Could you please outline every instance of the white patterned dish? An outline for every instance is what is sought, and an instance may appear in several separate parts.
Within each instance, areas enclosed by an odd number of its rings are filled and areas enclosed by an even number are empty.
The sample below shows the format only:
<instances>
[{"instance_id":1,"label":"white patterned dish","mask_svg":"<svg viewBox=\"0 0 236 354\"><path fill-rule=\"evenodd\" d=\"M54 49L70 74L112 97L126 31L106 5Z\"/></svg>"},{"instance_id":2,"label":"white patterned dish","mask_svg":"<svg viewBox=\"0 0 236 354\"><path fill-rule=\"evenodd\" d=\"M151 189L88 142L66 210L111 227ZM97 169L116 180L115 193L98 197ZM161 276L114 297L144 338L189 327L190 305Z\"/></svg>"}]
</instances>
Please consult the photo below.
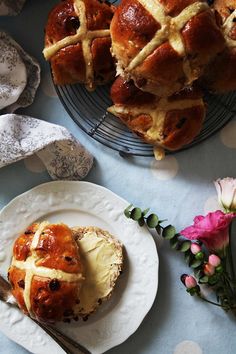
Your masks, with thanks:
<instances>
[{"instance_id":1,"label":"white patterned dish","mask_svg":"<svg viewBox=\"0 0 236 354\"><path fill-rule=\"evenodd\" d=\"M48 220L52 222L64 222L71 226L82 225L80 226L93 225L106 229L116 236L123 244L125 249L125 258L124 271L119 280L111 299L99 308L98 312L90 317L86 323L82 321L72 324L64 324L59 326L60 330L73 338L89 349L94 354L99 354L121 343L134 333L151 307L156 295L158 283L158 257L155 244L150 234L145 228L141 228L134 222L125 218L122 212L128 203L110 191L100 186L87 182L65 181L56 181L40 185L13 199L0 213L0 272L6 275L10 262L12 245L18 234L25 229L28 225L37 220ZM49 353L58 354L63 352L36 324L18 310L0 302L0 330L13 340L20 344L33 353L42 354Z\"/></svg>"}]
</instances>

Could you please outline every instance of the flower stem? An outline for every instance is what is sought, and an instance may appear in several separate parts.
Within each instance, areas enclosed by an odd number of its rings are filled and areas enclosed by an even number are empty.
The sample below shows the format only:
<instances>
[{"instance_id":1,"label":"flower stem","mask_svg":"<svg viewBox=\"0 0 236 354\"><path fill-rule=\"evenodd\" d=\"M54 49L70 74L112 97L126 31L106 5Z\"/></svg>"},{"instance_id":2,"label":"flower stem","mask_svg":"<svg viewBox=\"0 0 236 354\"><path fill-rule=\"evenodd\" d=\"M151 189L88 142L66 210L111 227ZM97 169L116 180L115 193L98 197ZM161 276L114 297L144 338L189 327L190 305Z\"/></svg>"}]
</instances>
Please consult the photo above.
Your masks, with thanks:
<instances>
[{"instance_id":1,"label":"flower stem","mask_svg":"<svg viewBox=\"0 0 236 354\"><path fill-rule=\"evenodd\" d=\"M229 263L230 271L232 281L233 291L235 295L236 282L236 279L234 266L232 252L232 246L231 248L232 242L232 222L229 227L229 238L228 255L228 259Z\"/></svg>"},{"instance_id":2,"label":"flower stem","mask_svg":"<svg viewBox=\"0 0 236 354\"><path fill-rule=\"evenodd\" d=\"M198 297L199 295L199 299L200 298L204 301L219 307L223 307L223 306L219 304L209 300L203 297L199 294Z\"/></svg>"}]
</instances>

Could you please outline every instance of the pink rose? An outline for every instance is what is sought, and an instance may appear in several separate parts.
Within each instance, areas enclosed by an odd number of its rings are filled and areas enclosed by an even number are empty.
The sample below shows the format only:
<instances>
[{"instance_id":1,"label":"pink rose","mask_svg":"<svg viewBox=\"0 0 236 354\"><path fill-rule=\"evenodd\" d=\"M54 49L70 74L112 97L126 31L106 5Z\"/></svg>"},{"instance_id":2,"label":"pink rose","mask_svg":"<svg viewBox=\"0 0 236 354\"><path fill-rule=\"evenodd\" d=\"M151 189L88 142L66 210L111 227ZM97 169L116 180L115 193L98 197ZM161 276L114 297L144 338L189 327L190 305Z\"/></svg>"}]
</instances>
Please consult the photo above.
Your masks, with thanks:
<instances>
[{"instance_id":1,"label":"pink rose","mask_svg":"<svg viewBox=\"0 0 236 354\"><path fill-rule=\"evenodd\" d=\"M179 233L186 238L192 240L198 240L203 242L207 248L211 251L220 251L224 249L228 245L229 241L229 232L228 234L229 226L230 222L231 224L232 219L236 217L236 213L230 213L226 214L219 210L214 212L208 213L205 217L200 215L194 218L194 224L186 228Z\"/></svg>"},{"instance_id":2,"label":"pink rose","mask_svg":"<svg viewBox=\"0 0 236 354\"><path fill-rule=\"evenodd\" d=\"M223 206L223 208L227 211L235 212L236 210L236 179L231 178L227 177L228 178L220 179L216 180L214 183L217 191L219 204Z\"/></svg>"}]
</instances>

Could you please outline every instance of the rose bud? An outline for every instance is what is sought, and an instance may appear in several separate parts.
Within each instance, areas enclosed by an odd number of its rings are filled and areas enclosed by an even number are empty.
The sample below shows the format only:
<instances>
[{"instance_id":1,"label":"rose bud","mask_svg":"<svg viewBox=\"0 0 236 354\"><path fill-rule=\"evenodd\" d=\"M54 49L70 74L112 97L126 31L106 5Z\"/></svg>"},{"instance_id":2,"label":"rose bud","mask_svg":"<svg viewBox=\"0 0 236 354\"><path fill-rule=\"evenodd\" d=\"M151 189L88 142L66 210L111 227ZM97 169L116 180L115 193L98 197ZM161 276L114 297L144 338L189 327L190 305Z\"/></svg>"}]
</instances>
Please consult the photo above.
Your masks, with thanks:
<instances>
[{"instance_id":1,"label":"rose bud","mask_svg":"<svg viewBox=\"0 0 236 354\"><path fill-rule=\"evenodd\" d=\"M184 274L181 276L181 280L186 287L187 289L191 289L196 287L197 285L197 283L194 277L190 275Z\"/></svg>"},{"instance_id":2,"label":"rose bud","mask_svg":"<svg viewBox=\"0 0 236 354\"><path fill-rule=\"evenodd\" d=\"M204 273L205 275L210 276L214 274L215 272L215 267L212 265L208 263L206 263L203 268Z\"/></svg>"},{"instance_id":3,"label":"rose bud","mask_svg":"<svg viewBox=\"0 0 236 354\"><path fill-rule=\"evenodd\" d=\"M208 259L208 263L214 267L218 267L220 265L221 261L221 260L217 255L213 254L211 254Z\"/></svg>"},{"instance_id":4,"label":"rose bud","mask_svg":"<svg viewBox=\"0 0 236 354\"><path fill-rule=\"evenodd\" d=\"M192 243L190 248L191 252L195 255L200 252L201 252L201 246L200 248L199 244L195 243Z\"/></svg>"}]
</instances>

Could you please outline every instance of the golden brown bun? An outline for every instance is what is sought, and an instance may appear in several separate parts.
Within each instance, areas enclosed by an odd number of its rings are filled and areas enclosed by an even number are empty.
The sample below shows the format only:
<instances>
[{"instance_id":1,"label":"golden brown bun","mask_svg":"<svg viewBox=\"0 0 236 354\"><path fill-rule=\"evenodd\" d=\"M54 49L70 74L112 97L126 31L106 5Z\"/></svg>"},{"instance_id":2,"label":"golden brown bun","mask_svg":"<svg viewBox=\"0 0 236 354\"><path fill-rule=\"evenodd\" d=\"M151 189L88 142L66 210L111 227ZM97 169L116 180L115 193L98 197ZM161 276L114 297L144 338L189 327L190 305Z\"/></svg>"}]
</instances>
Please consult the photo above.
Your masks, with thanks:
<instances>
[{"instance_id":1,"label":"golden brown bun","mask_svg":"<svg viewBox=\"0 0 236 354\"><path fill-rule=\"evenodd\" d=\"M44 55L47 60L50 60L54 82L59 85L79 83L83 83L90 89L94 89L96 85L104 84L112 80L115 74L114 62L110 52L111 43L110 32L110 24L115 8L115 7L106 2L95 0L66 0L61 2L53 8L49 15L45 30L45 44Z\"/></svg>"},{"instance_id":2,"label":"golden brown bun","mask_svg":"<svg viewBox=\"0 0 236 354\"><path fill-rule=\"evenodd\" d=\"M20 308L26 313L40 321L48 322L52 322L64 320L74 316L74 309L78 300L78 294L83 281L82 266L78 247L73 237L72 232L69 227L63 224L51 224L45 223L31 225L25 232L18 237L14 244L12 264L9 269L9 280L12 286L12 294L16 299Z\"/></svg>"},{"instance_id":3,"label":"golden brown bun","mask_svg":"<svg viewBox=\"0 0 236 354\"><path fill-rule=\"evenodd\" d=\"M215 11L220 15L221 19L221 24L223 24L228 17L234 12L236 5L236 4L235 0L214 0L212 6Z\"/></svg>"},{"instance_id":4,"label":"golden brown bun","mask_svg":"<svg viewBox=\"0 0 236 354\"><path fill-rule=\"evenodd\" d=\"M81 252L81 257L84 263L85 269L85 279L79 297L79 303L76 308L76 313L85 320L86 320L91 313L95 312L102 303L110 298L112 294L123 266L123 255L122 244L107 231L97 227L90 226L88 227L73 227L72 230Z\"/></svg>"},{"instance_id":5,"label":"golden brown bun","mask_svg":"<svg viewBox=\"0 0 236 354\"><path fill-rule=\"evenodd\" d=\"M214 0L213 6L218 21L221 26L224 35L226 40L226 47L224 51L218 54L210 64L206 67L202 81L203 85L212 91L216 93L225 93L231 91L236 90L236 24L235 20L236 16L236 0Z\"/></svg>"},{"instance_id":6,"label":"golden brown bun","mask_svg":"<svg viewBox=\"0 0 236 354\"><path fill-rule=\"evenodd\" d=\"M111 107L107 110L118 117L135 133L146 142L155 145L160 146L169 150L176 150L191 142L201 130L205 114L205 105L202 99L202 95L199 90L191 88L186 89L168 98L160 98L143 92L137 89L132 82L127 82L120 77L115 81L111 90L111 96L115 105Z\"/></svg>"},{"instance_id":7,"label":"golden brown bun","mask_svg":"<svg viewBox=\"0 0 236 354\"><path fill-rule=\"evenodd\" d=\"M166 97L186 87L201 76L204 68L212 59L218 53L222 51L225 45L225 41L221 31L217 24L213 13L205 1L183 0L185 1L171 0L154 1L146 0L123 0L116 11L111 23L112 51L118 62L117 69L118 73L128 79L132 79L140 89L157 95L161 97Z\"/></svg>"}]
</instances>

